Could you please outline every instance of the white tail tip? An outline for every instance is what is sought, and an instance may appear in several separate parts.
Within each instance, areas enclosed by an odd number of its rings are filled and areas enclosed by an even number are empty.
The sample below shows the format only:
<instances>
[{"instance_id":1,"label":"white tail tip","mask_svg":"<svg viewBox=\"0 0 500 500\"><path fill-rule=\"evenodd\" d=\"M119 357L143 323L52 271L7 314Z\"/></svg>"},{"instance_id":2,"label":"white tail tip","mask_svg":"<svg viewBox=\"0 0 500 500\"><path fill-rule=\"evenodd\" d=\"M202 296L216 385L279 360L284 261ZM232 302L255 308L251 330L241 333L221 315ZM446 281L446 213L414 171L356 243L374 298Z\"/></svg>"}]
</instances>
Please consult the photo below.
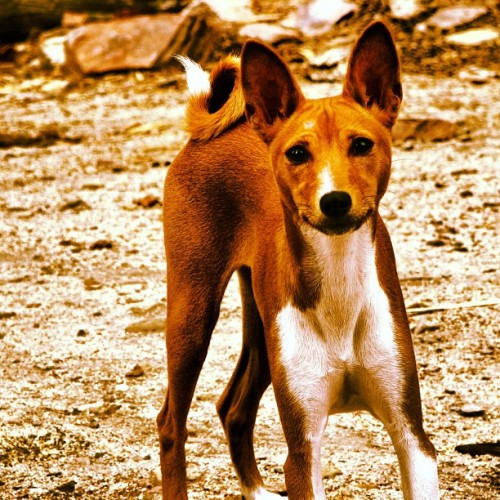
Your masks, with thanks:
<instances>
[{"instance_id":1,"label":"white tail tip","mask_svg":"<svg viewBox=\"0 0 500 500\"><path fill-rule=\"evenodd\" d=\"M185 70L188 88L191 95L206 94L210 92L210 77L208 73L202 69L200 65L189 58L185 56L176 55L175 57L183 66Z\"/></svg>"}]
</instances>

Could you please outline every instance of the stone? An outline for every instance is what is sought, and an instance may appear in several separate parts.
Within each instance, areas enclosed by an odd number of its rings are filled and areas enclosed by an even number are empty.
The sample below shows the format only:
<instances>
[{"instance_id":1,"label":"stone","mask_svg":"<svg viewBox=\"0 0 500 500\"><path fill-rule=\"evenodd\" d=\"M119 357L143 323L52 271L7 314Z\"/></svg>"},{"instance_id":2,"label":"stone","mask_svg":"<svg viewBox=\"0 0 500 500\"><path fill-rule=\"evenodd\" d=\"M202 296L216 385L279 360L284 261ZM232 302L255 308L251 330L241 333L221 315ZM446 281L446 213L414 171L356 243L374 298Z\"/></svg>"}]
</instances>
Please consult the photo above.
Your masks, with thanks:
<instances>
[{"instance_id":1,"label":"stone","mask_svg":"<svg viewBox=\"0 0 500 500\"><path fill-rule=\"evenodd\" d=\"M300 51L302 55L306 58L310 65L317 68L331 68L335 67L340 63L348 60L350 52L350 47L334 47L321 53L317 54L308 48L305 48Z\"/></svg>"},{"instance_id":2,"label":"stone","mask_svg":"<svg viewBox=\"0 0 500 500\"><path fill-rule=\"evenodd\" d=\"M104 22L90 23L70 31L65 42L65 48L67 64L72 68L84 74L99 73L128 69L148 69L153 67L165 52L185 18L184 14L158 14L156 15L136 16Z\"/></svg>"},{"instance_id":3,"label":"stone","mask_svg":"<svg viewBox=\"0 0 500 500\"><path fill-rule=\"evenodd\" d=\"M141 365L137 364L131 369L131 370L127 372L125 376L128 378L135 378L142 377L145 373L144 369Z\"/></svg>"},{"instance_id":4,"label":"stone","mask_svg":"<svg viewBox=\"0 0 500 500\"><path fill-rule=\"evenodd\" d=\"M478 85L487 83L487 82L495 77L495 73L493 70L489 70L485 68L481 68L473 66L470 66L463 69L458 73L458 77L462 80L470 82Z\"/></svg>"},{"instance_id":5,"label":"stone","mask_svg":"<svg viewBox=\"0 0 500 500\"><path fill-rule=\"evenodd\" d=\"M298 40L299 36L296 30L291 28L287 28L276 24L266 23L255 23L251 24L248 24L242 27L239 31L239 35L244 38L248 38L257 39L269 44L274 44L291 40Z\"/></svg>"},{"instance_id":6,"label":"stone","mask_svg":"<svg viewBox=\"0 0 500 500\"><path fill-rule=\"evenodd\" d=\"M225 0L202 0L202 2L197 2L206 4L221 20L229 22L240 23L244 21L248 23L259 19L259 17L255 15L252 9L252 0L233 0L229 1Z\"/></svg>"},{"instance_id":7,"label":"stone","mask_svg":"<svg viewBox=\"0 0 500 500\"><path fill-rule=\"evenodd\" d=\"M392 18L404 21L407 21L413 19L421 13L423 9L418 0L389 0L389 5L391 12Z\"/></svg>"},{"instance_id":8,"label":"stone","mask_svg":"<svg viewBox=\"0 0 500 500\"><path fill-rule=\"evenodd\" d=\"M148 333L163 332L166 324L165 319L161 318L155 318L141 321L131 324L124 329L128 333Z\"/></svg>"},{"instance_id":9,"label":"stone","mask_svg":"<svg viewBox=\"0 0 500 500\"><path fill-rule=\"evenodd\" d=\"M500 441L495 442L487 442L470 444L458 445L454 449L460 453L465 453L473 456L486 455L490 455L500 457Z\"/></svg>"},{"instance_id":10,"label":"stone","mask_svg":"<svg viewBox=\"0 0 500 500\"><path fill-rule=\"evenodd\" d=\"M433 118L425 118L421 119L401 119L396 122L392 132L394 144L401 143L409 139L419 140L425 142L435 142L448 140L456 136L458 127L456 123L445 120Z\"/></svg>"},{"instance_id":11,"label":"stone","mask_svg":"<svg viewBox=\"0 0 500 500\"><path fill-rule=\"evenodd\" d=\"M451 7L440 9L425 22L427 26L443 30L449 30L471 22L488 13L488 7L472 7L458 6L456 7Z\"/></svg>"},{"instance_id":12,"label":"stone","mask_svg":"<svg viewBox=\"0 0 500 500\"><path fill-rule=\"evenodd\" d=\"M473 29L453 34L446 36L445 40L449 43L459 45L474 46L478 45L495 40L500 36L498 30L491 28L482 28L480 29Z\"/></svg>"},{"instance_id":13,"label":"stone","mask_svg":"<svg viewBox=\"0 0 500 500\"><path fill-rule=\"evenodd\" d=\"M310 0L301 5L286 19L282 23L283 26L299 29L304 35L313 37L323 35L330 31L339 21L348 16L355 14L358 10L357 5L343 0Z\"/></svg>"},{"instance_id":14,"label":"stone","mask_svg":"<svg viewBox=\"0 0 500 500\"><path fill-rule=\"evenodd\" d=\"M461 416L468 417L478 417L482 416L486 413L484 408L481 406L473 404L464 404L458 411L458 412Z\"/></svg>"},{"instance_id":15,"label":"stone","mask_svg":"<svg viewBox=\"0 0 500 500\"><path fill-rule=\"evenodd\" d=\"M65 493L71 493L75 491L76 486L76 482L73 480L71 480L60 485L55 488L59 491Z\"/></svg>"}]
</instances>

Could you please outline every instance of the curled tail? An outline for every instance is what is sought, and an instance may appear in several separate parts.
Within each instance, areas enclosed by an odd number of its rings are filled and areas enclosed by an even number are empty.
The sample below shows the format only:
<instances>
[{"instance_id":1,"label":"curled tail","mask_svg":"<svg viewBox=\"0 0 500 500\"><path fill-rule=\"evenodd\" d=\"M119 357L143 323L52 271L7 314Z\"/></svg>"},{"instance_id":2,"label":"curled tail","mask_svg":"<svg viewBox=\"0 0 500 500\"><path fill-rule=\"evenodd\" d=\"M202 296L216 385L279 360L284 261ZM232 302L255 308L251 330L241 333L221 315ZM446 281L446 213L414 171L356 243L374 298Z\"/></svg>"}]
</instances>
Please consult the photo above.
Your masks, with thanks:
<instances>
[{"instance_id":1,"label":"curled tail","mask_svg":"<svg viewBox=\"0 0 500 500\"><path fill-rule=\"evenodd\" d=\"M206 141L221 134L244 116L245 106L240 78L240 62L238 58L230 56L220 61L209 76L198 64L187 58L183 57L177 57L185 68L190 96L188 100L185 117L187 130L194 140Z\"/></svg>"}]
</instances>

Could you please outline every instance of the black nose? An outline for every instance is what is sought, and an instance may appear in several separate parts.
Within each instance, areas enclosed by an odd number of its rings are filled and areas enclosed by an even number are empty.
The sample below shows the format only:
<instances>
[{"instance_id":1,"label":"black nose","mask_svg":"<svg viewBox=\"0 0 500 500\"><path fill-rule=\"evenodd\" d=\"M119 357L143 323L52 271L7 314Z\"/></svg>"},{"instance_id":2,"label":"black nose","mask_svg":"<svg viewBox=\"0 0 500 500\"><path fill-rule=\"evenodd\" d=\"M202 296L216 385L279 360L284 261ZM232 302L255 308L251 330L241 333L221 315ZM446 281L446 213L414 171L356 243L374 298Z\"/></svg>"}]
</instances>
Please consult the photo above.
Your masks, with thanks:
<instances>
[{"instance_id":1,"label":"black nose","mask_svg":"<svg viewBox=\"0 0 500 500\"><path fill-rule=\"evenodd\" d=\"M320 208L323 214L329 217L342 217L348 213L352 205L352 201L351 197L347 192L341 191L333 191L322 196L320 200Z\"/></svg>"}]
</instances>

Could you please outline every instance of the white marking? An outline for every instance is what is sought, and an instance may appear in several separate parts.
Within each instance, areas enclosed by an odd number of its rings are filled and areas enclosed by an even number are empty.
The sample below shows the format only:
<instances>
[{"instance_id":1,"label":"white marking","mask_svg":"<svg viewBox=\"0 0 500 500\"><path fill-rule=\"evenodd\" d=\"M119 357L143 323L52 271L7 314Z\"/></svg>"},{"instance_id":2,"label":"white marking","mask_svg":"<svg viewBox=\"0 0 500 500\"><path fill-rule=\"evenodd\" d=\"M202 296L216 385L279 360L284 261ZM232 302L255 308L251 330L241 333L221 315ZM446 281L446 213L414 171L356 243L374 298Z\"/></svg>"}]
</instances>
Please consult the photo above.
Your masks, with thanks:
<instances>
[{"instance_id":1,"label":"white marking","mask_svg":"<svg viewBox=\"0 0 500 500\"><path fill-rule=\"evenodd\" d=\"M395 446L398 453L400 463L403 494L405 499L418 500L436 500L440 498L439 489L437 463L435 459L422 452L418 445L417 439L413 435L406 433L403 439L395 442Z\"/></svg>"},{"instance_id":2,"label":"white marking","mask_svg":"<svg viewBox=\"0 0 500 500\"><path fill-rule=\"evenodd\" d=\"M329 374L344 375L347 370L359 367L367 369L383 369L388 357L392 361L387 368L394 367L394 360L397 356L392 321L388 300L378 281L373 244L371 240L371 230L366 224L357 231L340 236L328 236L304 225L304 235L312 246L321 265L321 296L315 309L302 312L289 304L277 315L277 323L281 340L281 355L284 364L288 366L291 378L296 377L299 389L301 379L310 383L317 383ZM327 381L332 385L336 377ZM391 368L391 375L395 374Z\"/></svg>"},{"instance_id":3,"label":"white marking","mask_svg":"<svg viewBox=\"0 0 500 500\"><path fill-rule=\"evenodd\" d=\"M270 492L266 489L261 486L252 490L242 487L241 488L242 497L246 500L278 500L278 499L282 500L284 498L279 495L275 493Z\"/></svg>"},{"instance_id":4,"label":"white marking","mask_svg":"<svg viewBox=\"0 0 500 500\"><path fill-rule=\"evenodd\" d=\"M176 55L175 58L184 66L189 92L191 95L208 94L210 91L210 77L208 73L202 69L202 68L199 64L184 56Z\"/></svg>"},{"instance_id":5,"label":"white marking","mask_svg":"<svg viewBox=\"0 0 500 500\"><path fill-rule=\"evenodd\" d=\"M304 311L297 310L290 302L277 314L276 323L280 340L280 360L286 368L288 386L303 407L308 418L306 423L308 437L313 449L313 467L311 480L316 498L323 499L325 495L321 477L320 452L321 440L328 415L339 412L370 409L377 415L384 416L384 407L379 409L377 405L383 400L393 408L400 405L402 380L388 299L379 283L375 263L375 251L371 236L371 228L366 224L357 231L340 236L327 236L313 229L304 228L304 236L311 245L321 266L321 295L315 308ZM346 375L350 384L354 383L359 390L365 389L365 394L350 394L346 400L345 387ZM372 384L376 385L376 395L369 394Z\"/></svg>"},{"instance_id":6,"label":"white marking","mask_svg":"<svg viewBox=\"0 0 500 500\"><path fill-rule=\"evenodd\" d=\"M331 166L329 161L326 164L320 172L318 178L318 182L317 195L318 207L319 205L319 201L323 195L330 193L330 192L338 190L335 185L334 179L333 179L331 171Z\"/></svg>"}]
</instances>

